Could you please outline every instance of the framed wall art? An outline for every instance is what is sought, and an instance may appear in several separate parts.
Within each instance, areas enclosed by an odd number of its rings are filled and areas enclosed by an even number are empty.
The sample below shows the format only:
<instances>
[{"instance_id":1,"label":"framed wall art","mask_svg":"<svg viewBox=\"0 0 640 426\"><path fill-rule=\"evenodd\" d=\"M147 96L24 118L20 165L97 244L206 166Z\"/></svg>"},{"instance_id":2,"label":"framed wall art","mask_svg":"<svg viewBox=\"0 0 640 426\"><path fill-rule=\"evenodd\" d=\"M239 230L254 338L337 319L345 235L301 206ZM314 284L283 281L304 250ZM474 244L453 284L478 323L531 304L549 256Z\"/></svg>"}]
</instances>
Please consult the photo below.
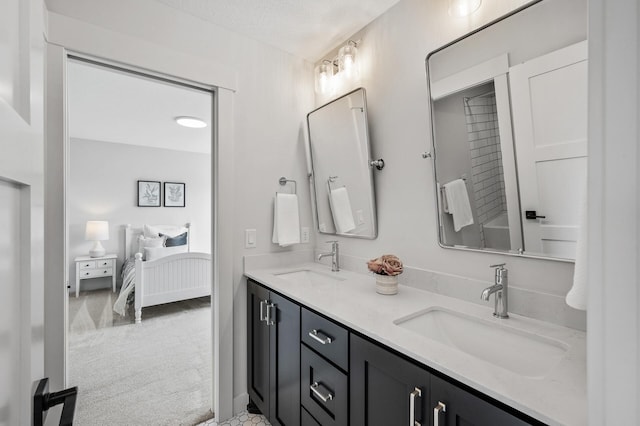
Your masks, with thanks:
<instances>
[{"instance_id":1,"label":"framed wall art","mask_svg":"<svg viewBox=\"0 0 640 426\"><path fill-rule=\"evenodd\" d=\"M160 181L154 181L140 180L136 182L138 183L137 195L137 207L161 207Z\"/></svg>"},{"instance_id":2,"label":"framed wall art","mask_svg":"<svg viewBox=\"0 0 640 426\"><path fill-rule=\"evenodd\" d=\"M164 207L185 207L185 183L169 182L164 182Z\"/></svg>"}]
</instances>

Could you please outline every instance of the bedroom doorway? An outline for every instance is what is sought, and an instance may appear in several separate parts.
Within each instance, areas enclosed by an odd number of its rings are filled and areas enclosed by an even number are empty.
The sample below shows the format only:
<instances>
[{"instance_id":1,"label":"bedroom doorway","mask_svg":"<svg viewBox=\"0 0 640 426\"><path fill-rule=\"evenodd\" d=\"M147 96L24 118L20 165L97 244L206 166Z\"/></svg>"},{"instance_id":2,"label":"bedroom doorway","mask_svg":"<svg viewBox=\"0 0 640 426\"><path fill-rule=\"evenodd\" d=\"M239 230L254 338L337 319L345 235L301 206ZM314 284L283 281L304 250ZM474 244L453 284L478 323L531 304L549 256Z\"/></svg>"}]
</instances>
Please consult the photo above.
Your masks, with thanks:
<instances>
[{"instance_id":1,"label":"bedroom doorway","mask_svg":"<svg viewBox=\"0 0 640 426\"><path fill-rule=\"evenodd\" d=\"M212 274L211 248L213 244L212 199L213 92L200 87L99 63L85 58L70 56L67 63L68 121L69 140L67 198L69 296L68 301L67 357L68 385L81 388L76 415L77 424L197 424L211 418L212 384L211 280ZM191 119L191 127L180 126L179 117ZM134 261L137 252L145 260Z\"/></svg>"}]
</instances>

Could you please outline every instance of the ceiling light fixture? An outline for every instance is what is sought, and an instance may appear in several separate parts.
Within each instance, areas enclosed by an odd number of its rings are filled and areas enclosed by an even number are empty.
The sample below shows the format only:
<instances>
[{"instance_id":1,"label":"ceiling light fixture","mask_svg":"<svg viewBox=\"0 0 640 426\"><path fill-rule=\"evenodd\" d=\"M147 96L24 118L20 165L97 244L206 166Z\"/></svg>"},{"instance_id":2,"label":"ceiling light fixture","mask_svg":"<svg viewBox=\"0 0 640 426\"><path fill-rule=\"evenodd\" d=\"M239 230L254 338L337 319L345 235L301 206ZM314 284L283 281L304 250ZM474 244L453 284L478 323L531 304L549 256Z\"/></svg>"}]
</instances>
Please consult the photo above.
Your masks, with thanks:
<instances>
[{"instance_id":1,"label":"ceiling light fixture","mask_svg":"<svg viewBox=\"0 0 640 426\"><path fill-rule=\"evenodd\" d=\"M187 116L180 116L175 118L175 120L179 125L190 128L202 128L207 127L207 123L202 120L195 117Z\"/></svg>"},{"instance_id":2,"label":"ceiling light fixture","mask_svg":"<svg viewBox=\"0 0 640 426\"><path fill-rule=\"evenodd\" d=\"M357 58L357 47L361 41L348 40L346 44L339 49L338 54L333 60L324 59L315 69L315 87L316 93L324 95L331 95L335 93L339 85L342 89L342 85L359 78L359 72Z\"/></svg>"},{"instance_id":3,"label":"ceiling light fixture","mask_svg":"<svg viewBox=\"0 0 640 426\"><path fill-rule=\"evenodd\" d=\"M449 7L448 12L450 16L457 17L464 17L469 15L476 11L480 7L482 0L449 0Z\"/></svg>"}]
</instances>

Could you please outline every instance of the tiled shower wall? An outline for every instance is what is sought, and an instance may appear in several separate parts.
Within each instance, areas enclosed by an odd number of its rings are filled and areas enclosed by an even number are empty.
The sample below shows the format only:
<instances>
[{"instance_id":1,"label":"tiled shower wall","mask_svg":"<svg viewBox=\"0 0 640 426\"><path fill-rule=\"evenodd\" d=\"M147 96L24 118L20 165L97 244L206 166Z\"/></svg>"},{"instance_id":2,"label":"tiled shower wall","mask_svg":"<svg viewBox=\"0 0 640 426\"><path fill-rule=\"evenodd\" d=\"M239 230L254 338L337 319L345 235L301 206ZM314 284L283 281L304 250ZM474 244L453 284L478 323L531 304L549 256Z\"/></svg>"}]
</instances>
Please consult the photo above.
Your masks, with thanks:
<instances>
[{"instance_id":1,"label":"tiled shower wall","mask_svg":"<svg viewBox=\"0 0 640 426\"><path fill-rule=\"evenodd\" d=\"M504 180L495 94L491 93L470 98L464 98L464 104L472 169L472 187L476 206L478 223L484 224L506 210L506 202ZM481 230L481 238L484 246L484 236Z\"/></svg>"}]
</instances>

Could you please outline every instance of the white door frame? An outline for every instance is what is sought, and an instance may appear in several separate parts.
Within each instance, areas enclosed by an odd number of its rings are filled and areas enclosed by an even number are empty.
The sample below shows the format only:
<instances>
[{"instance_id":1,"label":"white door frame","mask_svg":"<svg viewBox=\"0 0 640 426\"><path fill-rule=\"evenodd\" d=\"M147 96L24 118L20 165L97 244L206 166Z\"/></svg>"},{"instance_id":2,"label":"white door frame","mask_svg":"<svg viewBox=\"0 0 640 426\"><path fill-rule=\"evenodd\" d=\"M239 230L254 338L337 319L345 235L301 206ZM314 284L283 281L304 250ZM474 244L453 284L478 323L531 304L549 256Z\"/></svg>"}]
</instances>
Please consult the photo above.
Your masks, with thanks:
<instances>
[{"instance_id":1,"label":"white door frame","mask_svg":"<svg viewBox=\"0 0 640 426\"><path fill-rule=\"evenodd\" d=\"M212 301L212 351L213 379L212 408L218 421L225 420L233 415L233 300L232 252L234 172L233 161L234 148L233 133L233 90L223 88L210 81L201 82L186 73L154 68L154 60L148 68L140 65L125 65L121 62L74 52L74 56L85 56L106 64L116 64L120 67L177 81L189 81L215 92L213 109L212 156L211 172L212 186L212 228L214 237L212 241L213 276ZM66 362L67 344L67 289L68 277L66 257L67 220L66 181L68 174L68 156L69 146L66 90L66 61L70 52L64 47L48 42L47 47L47 60L46 75L47 85L45 163L45 269L50 280L45 292L45 374L50 377L52 388L65 388L67 383L67 366ZM212 76L218 75L219 67L211 63ZM206 73L199 69L196 75L201 76Z\"/></svg>"}]
</instances>

